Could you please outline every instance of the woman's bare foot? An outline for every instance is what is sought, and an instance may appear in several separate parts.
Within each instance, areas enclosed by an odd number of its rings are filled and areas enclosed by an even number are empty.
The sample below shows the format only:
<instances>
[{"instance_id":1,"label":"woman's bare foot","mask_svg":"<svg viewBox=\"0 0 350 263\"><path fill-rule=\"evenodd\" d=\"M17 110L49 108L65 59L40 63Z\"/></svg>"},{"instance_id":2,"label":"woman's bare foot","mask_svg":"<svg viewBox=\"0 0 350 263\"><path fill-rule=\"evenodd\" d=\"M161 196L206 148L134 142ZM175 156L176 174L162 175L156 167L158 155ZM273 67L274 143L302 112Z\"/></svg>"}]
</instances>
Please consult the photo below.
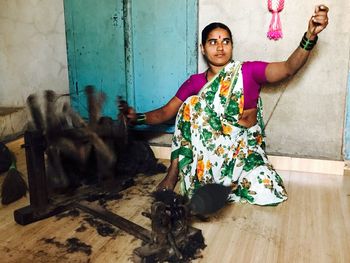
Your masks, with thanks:
<instances>
[{"instance_id":1,"label":"woman's bare foot","mask_svg":"<svg viewBox=\"0 0 350 263\"><path fill-rule=\"evenodd\" d=\"M160 182L156 188L156 191L159 191L165 189L170 190L174 190L175 187L178 179L178 159L173 159L175 160L172 160L171 164L168 170L168 172L164 179Z\"/></svg>"}]
</instances>

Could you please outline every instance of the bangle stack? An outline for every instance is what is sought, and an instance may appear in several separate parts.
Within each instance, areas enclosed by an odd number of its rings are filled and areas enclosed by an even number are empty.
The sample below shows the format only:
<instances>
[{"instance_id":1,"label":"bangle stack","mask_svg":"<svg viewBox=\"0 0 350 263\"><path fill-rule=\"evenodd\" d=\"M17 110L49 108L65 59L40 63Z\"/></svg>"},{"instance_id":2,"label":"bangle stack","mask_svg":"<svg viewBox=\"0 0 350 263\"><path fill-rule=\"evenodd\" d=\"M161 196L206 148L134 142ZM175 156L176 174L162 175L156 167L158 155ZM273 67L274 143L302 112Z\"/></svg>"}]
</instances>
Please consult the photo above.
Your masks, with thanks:
<instances>
[{"instance_id":1,"label":"bangle stack","mask_svg":"<svg viewBox=\"0 0 350 263\"><path fill-rule=\"evenodd\" d=\"M313 40L308 39L306 36L306 31L305 34L304 34L302 39L300 43L300 47L305 50L310 51L311 51L316 44L318 39L318 37L316 34L316 38Z\"/></svg>"},{"instance_id":2,"label":"bangle stack","mask_svg":"<svg viewBox=\"0 0 350 263\"><path fill-rule=\"evenodd\" d=\"M146 117L145 113L137 113L136 116L136 125L139 125L146 124Z\"/></svg>"}]
</instances>

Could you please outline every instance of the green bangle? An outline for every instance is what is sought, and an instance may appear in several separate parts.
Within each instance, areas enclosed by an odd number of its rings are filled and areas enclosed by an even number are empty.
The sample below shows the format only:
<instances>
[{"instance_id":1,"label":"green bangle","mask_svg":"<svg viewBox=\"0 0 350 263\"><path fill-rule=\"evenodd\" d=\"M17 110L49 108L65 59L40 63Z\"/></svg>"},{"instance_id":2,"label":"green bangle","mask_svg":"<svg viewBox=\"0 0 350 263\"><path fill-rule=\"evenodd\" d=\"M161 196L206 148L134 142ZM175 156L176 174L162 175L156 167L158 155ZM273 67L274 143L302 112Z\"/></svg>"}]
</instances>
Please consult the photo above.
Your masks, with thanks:
<instances>
[{"instance_id":1,"label":"green bangle","mask_svg":"<svg viewBox=\"0 0 350 263\"><path fill-rule=\"evenodd\" d=\"M305 32L302 39L300 43L300 47L305 50L309 51L313 49L313 48L316 44L318 39L318 37L316 34L316 38L313 40L308 39L306 36L307 33Z\"/></svg>"},{"instance_id":2,"label":"green bangle","mask_svg":"<svg viewBox=\"0 0 350 263\"><path fill-rule=\"evenodd\" d=\"M146 117L145 113L137 113L136 116L136 125L139 125L146 124Z\"/></svg>"}]
</instances>

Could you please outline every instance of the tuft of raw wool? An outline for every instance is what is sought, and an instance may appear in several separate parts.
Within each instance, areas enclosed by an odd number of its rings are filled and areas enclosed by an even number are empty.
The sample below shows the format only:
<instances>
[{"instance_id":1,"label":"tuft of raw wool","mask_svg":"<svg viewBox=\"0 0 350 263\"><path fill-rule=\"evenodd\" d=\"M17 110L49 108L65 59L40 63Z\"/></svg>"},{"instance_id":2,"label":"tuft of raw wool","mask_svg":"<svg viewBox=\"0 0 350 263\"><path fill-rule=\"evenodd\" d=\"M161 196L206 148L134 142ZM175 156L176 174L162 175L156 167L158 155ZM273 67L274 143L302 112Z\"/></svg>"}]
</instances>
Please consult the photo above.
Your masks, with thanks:
<instances>
[{"instance_id":1,"label":"tuft of raw wool","mask_svg":"<svg viewBox=\"0 0 350 263\"><path fill-rule=\"evenodd\" d=\"M12 159L12 163L4 179L1 189L1 201L3 205L7 205L18 200L24 196L25 196L28 188L22 174L17 170L15 157L13 155Z\"/></svg>"}]
</instances>

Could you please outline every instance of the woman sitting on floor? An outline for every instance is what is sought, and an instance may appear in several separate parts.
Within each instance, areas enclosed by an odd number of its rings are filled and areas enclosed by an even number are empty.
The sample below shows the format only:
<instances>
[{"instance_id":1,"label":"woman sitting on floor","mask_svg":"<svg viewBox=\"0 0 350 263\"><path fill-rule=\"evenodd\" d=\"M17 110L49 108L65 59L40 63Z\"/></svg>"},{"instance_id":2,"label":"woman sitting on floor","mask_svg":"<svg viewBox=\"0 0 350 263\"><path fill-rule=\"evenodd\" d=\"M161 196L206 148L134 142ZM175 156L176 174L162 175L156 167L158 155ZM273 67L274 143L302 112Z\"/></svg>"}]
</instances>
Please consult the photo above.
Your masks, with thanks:
<instances>
[{"instance_id":1,"label":"woman sitting on floor","mask_svg":"<svg viewBox=\"0 0 350 263\"><path fill-rule=\"evenodd\" d=\"M298 47L289 57L286 61L269 63L256 61L250 62L232 61L232 54L233 46L231 33L228 27L220 23L213 23L204 28L202 34L201 51L207 62L208 68L205 72L191 76L179 89L175 96L164 106L156 110L145 113L137 114L133 108L127 108L127 116L132 124L158 124L166 121L177 115L172 143L171 165L166 176L158 186L158 190L163 189L173 189L179 179L182 194L191 196L195 190L203 184L218 183L231 186L232 190L228 200L235 201L240 200L259 205L275 205L287 199L287 195L281 178L272 167L267 158L264 147L262 112L259 94L261 85L267 83L275 83L294 75L306 62L313 47L317 41L317 36L328 24L328 7L321 5L316 7L315 12L309 21L307 31L304 35Z\"/></svg>"}]
</instances>

